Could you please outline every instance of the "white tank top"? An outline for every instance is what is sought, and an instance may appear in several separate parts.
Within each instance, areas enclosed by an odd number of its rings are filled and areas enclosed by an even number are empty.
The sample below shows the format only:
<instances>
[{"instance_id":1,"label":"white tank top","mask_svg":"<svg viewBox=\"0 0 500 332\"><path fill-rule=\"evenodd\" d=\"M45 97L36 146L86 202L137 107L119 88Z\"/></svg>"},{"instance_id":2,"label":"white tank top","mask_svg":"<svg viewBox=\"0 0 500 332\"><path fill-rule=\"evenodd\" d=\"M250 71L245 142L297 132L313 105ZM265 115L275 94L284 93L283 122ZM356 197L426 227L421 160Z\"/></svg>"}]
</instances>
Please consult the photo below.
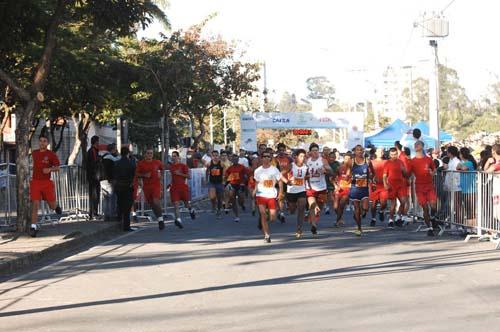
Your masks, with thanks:
<instances>
[{"instance_id":1,"label":"white tank top","mask_svg":"<svg viewBox=\"0 0 500 332\"><path fill-rule=\"evenodd\" d=\"M316 160L308 159L306 164L308 168L310 179L309 178L310 187L308 184L307 188L316 191L322 191L327 189L326 180L323 167L323 160L321 157Z\"/></svg>"},{"instance_id":2,"label":"white tank top","mask_svg":"<svg viewBox=\"0 0 500 332\"><path fill-rule=\"evenodd\" d=\"M305 164L300 167L299 167L294 163L292 163L290 173L289 171L288 176L290 179L293 175L294 180L292 184L290 181L287 185L287 193L292 193L292 194L304 192L306 190L305 183L305 179L307 172L308 168Z\"/></svg>"}]
</instances>

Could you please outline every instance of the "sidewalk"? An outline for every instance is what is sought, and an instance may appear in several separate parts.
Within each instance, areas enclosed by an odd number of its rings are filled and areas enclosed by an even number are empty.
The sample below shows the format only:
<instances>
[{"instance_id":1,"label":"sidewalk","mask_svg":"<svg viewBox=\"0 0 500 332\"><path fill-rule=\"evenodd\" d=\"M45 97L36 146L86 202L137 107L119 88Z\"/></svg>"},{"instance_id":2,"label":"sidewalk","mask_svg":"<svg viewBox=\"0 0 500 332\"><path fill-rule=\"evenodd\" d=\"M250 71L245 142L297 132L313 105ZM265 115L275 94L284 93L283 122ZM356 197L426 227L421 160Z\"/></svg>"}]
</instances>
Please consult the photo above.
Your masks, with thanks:
<instances>
[{"instance_id":1,"label":"sidewalk","mask_svg":"<svg viewBox=\"0 0 500 332\"><path fill-rule=\"evenodd\" d=\"M119 231L117 222L87 221L66 221L53 225L47 224L42 226L41 230L36 238L32 238L26 234L18 235L14 233L2 233L0 230L0 277L15 273L23 270L29 267L43 259L51 257L79 247L100 238L103 238Z\"/></svg>"}]
</instances>

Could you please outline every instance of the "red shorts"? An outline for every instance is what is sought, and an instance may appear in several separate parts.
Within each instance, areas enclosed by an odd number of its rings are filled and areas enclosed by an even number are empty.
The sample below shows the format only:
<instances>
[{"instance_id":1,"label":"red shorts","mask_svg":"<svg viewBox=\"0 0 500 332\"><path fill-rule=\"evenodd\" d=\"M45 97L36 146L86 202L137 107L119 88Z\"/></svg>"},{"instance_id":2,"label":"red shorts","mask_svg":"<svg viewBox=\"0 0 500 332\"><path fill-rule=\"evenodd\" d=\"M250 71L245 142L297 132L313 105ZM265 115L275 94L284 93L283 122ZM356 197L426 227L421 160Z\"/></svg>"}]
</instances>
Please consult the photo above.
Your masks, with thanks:
<instances>
[{"instance_id":1,"label":"red shorts","mask_svg":"<svg viewBox=\"0 0 500 332\"><path fill-rule=\"evenodd\" d=\"M349 196L350 192L350 188L341 188L335 191L335 195L340 198L350 197Z\"/></svg>"},{"instance_id":2,"label":"red shorts","mask_svg":"<svg viewBox=\"0 0 500 332\"><path fill-rule=\"evenodd\" d=\"M276 210L277 208L276 202L276 198L268 198L264 197L256 196L256 204L259 206L265 206L270 210Z\"/></svg>"},{"instance_id":3,"label":"red shorts","mask_svg":"<svg viewBox=\"0 0 500 332\"><path fill-rule=\"evenodd\" d=\"M388 199L393 200L397 198L400 199L407 197L409 194L409 192L407 184L403 182L399 183L390 183L390 187L388 191Z\"/></svg>"},{"instance_id":4,"label":"red shorts","mask_svg":"<svg viewBox=\"0 0 500 332\"><path fill-rule=\"evenodd\" d=\"M170 188L170 194L171 202L173 203L181 201L186 202L190 200L190 196L189 189L186 185L182 186L178 186L172 185Z\"/></svg>"},{"instance_id":5,"label":"red shorts","mask_svg":"<svg viewBox=\"0 0 500 332\"><path fill-rule=\"evenodd\" d=\"M316 199L316 203L322 205L320 204L324 204L327 202L328 192L327 190L317 191L316 191L312 189L308 189L306 192L306 196L309 197L313 197Z\"/></svg>"},{"instance_id":6,"label":"red shorts","mask_svg":"<svg viewBox=\"0 0 500 332\"><path fill-rule=\"evenodd\" d=\"M389 194L387 190L386 191L384 187L379 187L378 185L375 191L370 190L370 195L369 197L370 201L374 202L379 201L387 201L389 198Z\"/></svg>"},{"instance_id":7,"label":"red shorts","mask_svg":"<svg viewBox=\"0 0 500 332\"><path fill-rule=\"evenodd\" d=\"M432 184L428 185L416 185L416 194L419 205L423 206L429 203L433 203L437 202L437 196L434 188Z\"/></svg>"},{"instance_id":8,"label":"red shorts","mask_svg":"<svg viewBox=\"0 0 500 332\"><path fill-rule=\"evenodd\" d=\"M32 201L39 201L44 200L48 202L52 202L56 201L55 187L54 183L50 180L32 180L30 184L30 197Z\"/></svg>"},{"instance_id":9,"label":"red shorts","mask_svg":"<svg viewBox=\"0 0 500 332\"><path fill-rule=\"evenodd\" d=\"M145 199L146 202L151 203L155 200L160 200L161 196L161 186L159 185L149 185L147 186L143 186L143 190Z\"/></svg>"}]
</instances>

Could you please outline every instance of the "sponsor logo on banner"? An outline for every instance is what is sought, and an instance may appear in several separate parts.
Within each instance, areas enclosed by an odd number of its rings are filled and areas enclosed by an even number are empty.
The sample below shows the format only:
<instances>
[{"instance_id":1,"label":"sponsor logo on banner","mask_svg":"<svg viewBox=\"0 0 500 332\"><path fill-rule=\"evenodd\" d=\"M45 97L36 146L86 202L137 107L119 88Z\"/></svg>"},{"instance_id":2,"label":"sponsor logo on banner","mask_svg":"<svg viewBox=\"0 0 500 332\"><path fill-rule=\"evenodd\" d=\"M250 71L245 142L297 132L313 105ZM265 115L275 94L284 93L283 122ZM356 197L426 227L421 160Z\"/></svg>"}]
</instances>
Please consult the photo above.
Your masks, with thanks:
<instances>
[{"instance_id":1,"label":"sponsor logo on banner","mask_svg":"<svg viewBox=\"0 0 500 332\"><path fill-rule=\"evenodd\" d=\"M274 123L290 123L290 119L288 118L273 118L272 121Z\"/></svg>"}]
</instances>

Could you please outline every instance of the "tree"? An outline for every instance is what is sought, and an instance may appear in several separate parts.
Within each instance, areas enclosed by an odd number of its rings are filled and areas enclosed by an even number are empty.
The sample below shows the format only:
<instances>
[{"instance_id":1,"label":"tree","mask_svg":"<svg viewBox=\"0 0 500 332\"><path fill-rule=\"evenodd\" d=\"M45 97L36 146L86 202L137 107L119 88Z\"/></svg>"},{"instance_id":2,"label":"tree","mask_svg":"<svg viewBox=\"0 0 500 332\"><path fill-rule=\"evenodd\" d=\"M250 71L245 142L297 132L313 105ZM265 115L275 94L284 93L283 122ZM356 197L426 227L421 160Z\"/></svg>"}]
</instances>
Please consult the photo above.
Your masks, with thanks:
<instances>
[{"instance_id":1,"label":"tree","mask_svg":"<svg viewBox=\"0 0 500 332\"><path fill-rule=\"evenodd\" d=\"M329 105L334 102L335 96L335 88L325 76L317 76L315 77L309 77L306 81L307 88L309 92L308 98L315 99L327 99Z\"/></svg>"},{"instance_id":2,"label":"tree","mask_svg":"<svg viewBox=\"0 0 500 332\"><path fill-rule=\"evenodd\" d=\"M154 15L166 20L164 14L150 1L119 0L115 1L89 0L54 0L20 1L9 0L1 3L2 23L0 27L0 35L9 36L0 48L0 79L14 92L16 103L16 116L18 123L16 131L17 217L18 231L27 230L29 215L29 142L31 123L46 100L46 88L54 56L57 52L56 45L61 39L61 31L72 26L85 22L91 24L95 35L104 34L113 37L125 36L135 32L139 25L145 26L151 22ZM88 39L86 44L92 44L93 39Z\"/></svg>"}]
</instances>

